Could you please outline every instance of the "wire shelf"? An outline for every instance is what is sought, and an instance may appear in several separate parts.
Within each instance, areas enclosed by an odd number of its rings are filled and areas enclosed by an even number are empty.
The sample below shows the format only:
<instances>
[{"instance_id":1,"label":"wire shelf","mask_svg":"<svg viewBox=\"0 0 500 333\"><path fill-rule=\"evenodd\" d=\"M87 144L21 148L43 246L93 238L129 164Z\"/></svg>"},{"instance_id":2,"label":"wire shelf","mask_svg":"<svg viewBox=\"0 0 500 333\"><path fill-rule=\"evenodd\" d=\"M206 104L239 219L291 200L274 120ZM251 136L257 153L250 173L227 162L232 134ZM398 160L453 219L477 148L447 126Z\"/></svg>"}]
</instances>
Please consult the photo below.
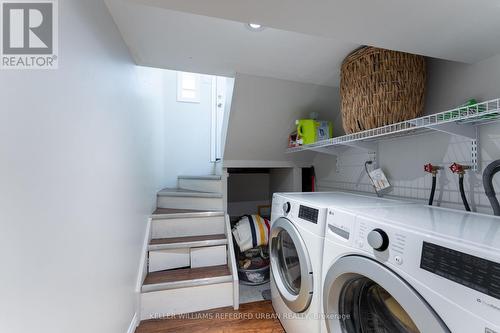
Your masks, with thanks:
<instances>
[{"instance_id":1,"label":"wire shelf","mask_svg":"<svg viewBox=\"0 0 500 333\"><path fill-rule=\"evenodd\" d=\"M322 148L326 148L340 146L354 146L357 144L365 142L373 142L398 136L407 136L421 133L433 130L466 137L472 140L477 140L477 135L475 126L500 120L500 98L496 99L468 106L463 106L450 110L397 123L377 128L320 141L315 143L286 149L286 153L292 153L309 150L322 151Z\"/></svg>"}]
</instances>

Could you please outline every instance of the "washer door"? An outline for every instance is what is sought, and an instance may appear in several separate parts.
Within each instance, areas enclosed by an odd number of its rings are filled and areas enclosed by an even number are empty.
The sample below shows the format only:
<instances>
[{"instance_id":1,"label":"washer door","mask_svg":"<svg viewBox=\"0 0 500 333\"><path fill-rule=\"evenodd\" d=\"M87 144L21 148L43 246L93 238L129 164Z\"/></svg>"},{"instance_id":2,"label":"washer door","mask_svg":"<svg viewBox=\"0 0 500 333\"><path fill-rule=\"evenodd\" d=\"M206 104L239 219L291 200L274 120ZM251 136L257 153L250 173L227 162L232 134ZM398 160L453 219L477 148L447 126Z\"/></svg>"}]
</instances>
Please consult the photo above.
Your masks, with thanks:
<instances>
[{"instance_id":1,"label":"washer door","mask_svg":"<svg viewBox=\"0 0 500 333\"><path fill-rule=\"evenodd\" d=\"M280 218L274 222L271 230L270 253L272 274L277 288L283 300L290 309L297 313L303 312L308 308L312 298L313 290L313 277L312 266L306 246L296 227L287 218Z\"/></svg>"},{"instance_id":2,"label":"washer door","mask_svg":"<svg viewBox=\"0 0 500 333\"><path fill-rule=\"evenodd\" d=\"M330 268L325 280L323 295L323 303L327 321L328 332L357 333L375 332L380 333L450 333L448 328L427 303L415 290L391 270L376 261L365 257L352 255L341 258Z\"/></svg>"}]
</instances>

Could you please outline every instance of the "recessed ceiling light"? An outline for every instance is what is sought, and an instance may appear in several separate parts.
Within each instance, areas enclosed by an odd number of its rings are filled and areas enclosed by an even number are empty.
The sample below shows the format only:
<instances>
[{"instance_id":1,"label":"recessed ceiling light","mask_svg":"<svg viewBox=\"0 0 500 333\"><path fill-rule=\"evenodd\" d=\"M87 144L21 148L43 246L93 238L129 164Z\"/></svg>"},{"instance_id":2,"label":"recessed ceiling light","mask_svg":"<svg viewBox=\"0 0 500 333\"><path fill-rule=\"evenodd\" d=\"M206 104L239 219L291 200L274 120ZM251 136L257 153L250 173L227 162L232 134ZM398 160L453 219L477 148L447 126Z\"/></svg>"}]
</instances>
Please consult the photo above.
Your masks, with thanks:
<instances>
[{"instance_id":1,"label":"recessed ceiling light","mask_svg":"<svg viewBox=\"0 0 500 333\"><path fill-rule=\"evenodd\" d=\"M261 24L255 23L250 23L246 24L247 27L248 28L253 31L260 31L264 29L264 28Z\"/></svg>"}]
</instances>

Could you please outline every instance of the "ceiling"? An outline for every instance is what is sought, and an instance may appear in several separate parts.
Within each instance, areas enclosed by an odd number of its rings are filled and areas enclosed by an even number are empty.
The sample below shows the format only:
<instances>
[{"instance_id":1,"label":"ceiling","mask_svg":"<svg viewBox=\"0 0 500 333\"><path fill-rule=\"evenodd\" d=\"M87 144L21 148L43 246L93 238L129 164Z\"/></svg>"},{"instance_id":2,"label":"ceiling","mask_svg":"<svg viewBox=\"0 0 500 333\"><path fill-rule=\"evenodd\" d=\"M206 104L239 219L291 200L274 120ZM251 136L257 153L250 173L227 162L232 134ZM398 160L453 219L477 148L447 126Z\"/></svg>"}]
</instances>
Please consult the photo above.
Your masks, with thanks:
<instances>
[{"instance_id":1,"label":"ceiling","mask_svg":"<svg viewBox=\"0 0 500 333\"><path fill-rule=\"evenodd\" d=\"M339 68L342 61L349 52L361 45L371 45L454 61L474 63L500 53L500 0L369 0L317 0L313 1L293 0L213 0L209 1L189 0L106 0L108 6L136 62L141 65L221 75L233 76L236 72L338 87ZM262 24L267 28L259 32L251 31L244 26L248 21Z\"/></svg>"}]
</instances>

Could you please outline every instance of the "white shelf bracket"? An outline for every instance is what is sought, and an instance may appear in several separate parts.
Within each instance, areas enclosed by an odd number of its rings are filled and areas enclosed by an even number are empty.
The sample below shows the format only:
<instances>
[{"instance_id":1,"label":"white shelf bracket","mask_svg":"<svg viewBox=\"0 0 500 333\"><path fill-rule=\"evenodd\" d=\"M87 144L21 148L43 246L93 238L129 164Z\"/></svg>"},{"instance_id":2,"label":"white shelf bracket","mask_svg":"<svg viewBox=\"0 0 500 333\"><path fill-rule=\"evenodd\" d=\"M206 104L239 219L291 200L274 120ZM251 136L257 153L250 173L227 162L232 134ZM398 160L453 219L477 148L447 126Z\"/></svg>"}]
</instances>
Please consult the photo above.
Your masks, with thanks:
<instances>
[{"instance_id":1,"label":"white shelf bracket","mask_svg":"<svg viewBox=\"0 0 500 333\"><path fill-rule=\"evenodd\" d=\"M368 142L356 141L352 141L354 142L342 143L341 144L341 145L354 148L361 149L366 151L370 153L376 153L378 149L378 144L373 142Z\"/></svg>"},{"instance_id":2,"label":"white shelf bracket","mask_svg":"<svg viewBox=\"0 0 500 333\"><path fill-rule=\"evenodd\" d=\"M479 173L480 169L480 160L478 155L479 155L478 151L479 151L478 147L479 145L479 141L477 140L472 140L471 143L471 166L473 170L477 173Z\"/></svg>"},{"instance_id":3,"label":"white shelf bracket","mask_svg":"<svg viewBox=\"0 0 500 333\"><path fill-rule=\"evenodd\" d=\"M460 136L465 137L472 140L477 140L477 136L476 127L472 125L468 124L459 124L452 122L448 123L438 124L433 125L429 125L428 127L437 131L446 133L452 135L456 135Z\"/></svg>"},{"instance_id":4,"label":"white shelf bracket","mask_svg":"<svg viewBox=\"0 0 500 333\"><path fill-rule=\"evenodd\" d=\"M330 155L338 155L340 152L338 148L338 147L333 148L323 147L314 147L312 148L309 149L316 152L327 154Z\"/></svg>"},{"instance_id":5,"label":"white shelf bracket","mask_svg":"<svg viewBox=\"0 0 500 333\"><path fill-rule=\"evenodd\" d=\"M479 165L478 151L479 141L479 127L470 124L450 123L443 123L445 124L440 124L429 126L429 128L452 135L457 135L471 140L471 168L476 172L478 172L480 168Z\"/></svg>"}]
</instances>

